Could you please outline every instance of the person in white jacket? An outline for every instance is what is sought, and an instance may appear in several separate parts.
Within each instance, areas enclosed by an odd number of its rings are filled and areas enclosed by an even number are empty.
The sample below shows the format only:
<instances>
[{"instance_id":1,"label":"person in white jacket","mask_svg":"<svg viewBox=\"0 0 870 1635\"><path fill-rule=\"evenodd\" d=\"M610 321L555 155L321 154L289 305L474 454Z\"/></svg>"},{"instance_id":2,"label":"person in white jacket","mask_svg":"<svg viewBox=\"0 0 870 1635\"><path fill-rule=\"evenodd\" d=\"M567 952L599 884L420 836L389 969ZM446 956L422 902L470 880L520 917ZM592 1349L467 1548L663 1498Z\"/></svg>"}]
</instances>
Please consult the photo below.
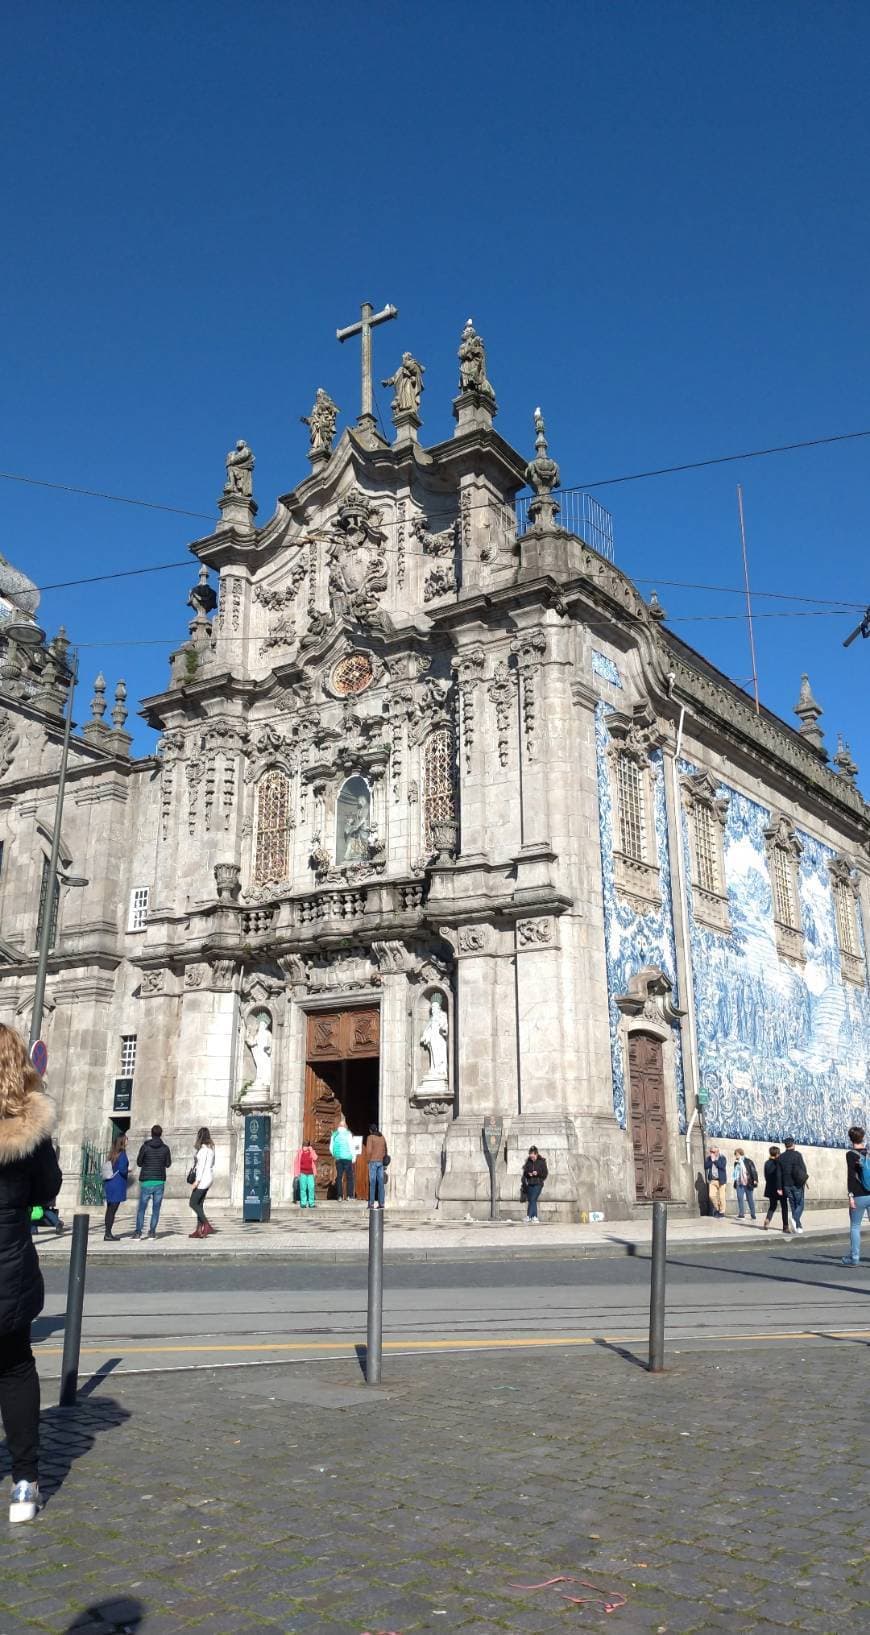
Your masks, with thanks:
<instances>
[{"instance_id":1,"label":"person in white jacket","mask_svg":"<svg viewBox=\"0 0 870 1635\"><path fill-rule=\"evenodd\" d=\"M188 1202L197 1217L197 1226L189 1237L203 1239L212 1234L215 1230L207 1220L204 1209L204 1200L213 1180L215 1165L215 1149L208 1127L201 1127L197 1133L193 1158L187 1178L194 1185Z\"/></svg>"}]
</instances>

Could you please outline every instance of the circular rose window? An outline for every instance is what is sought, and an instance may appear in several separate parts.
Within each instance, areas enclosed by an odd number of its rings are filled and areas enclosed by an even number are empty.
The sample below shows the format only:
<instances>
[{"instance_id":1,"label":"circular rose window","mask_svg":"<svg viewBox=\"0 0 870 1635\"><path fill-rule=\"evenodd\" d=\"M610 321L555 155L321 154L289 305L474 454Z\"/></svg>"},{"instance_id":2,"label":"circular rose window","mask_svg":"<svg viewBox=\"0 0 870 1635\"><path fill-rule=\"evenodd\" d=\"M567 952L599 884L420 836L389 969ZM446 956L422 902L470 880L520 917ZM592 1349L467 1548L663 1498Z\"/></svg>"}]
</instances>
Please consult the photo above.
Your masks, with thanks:
<instances>
[{"instance_id":1,"label":"circular rose window","mask_svg":"<svg viewBox=\"0 0 870 1635\"><path fill-rule=\"evenodd\" d=\"M340 696L346 696L358 694L365 690L372 682L374 674L371 659L366 653L356 652L347 655L337 663L331 675L331 682L334 692Z\"/></svg>"}]
</instances>

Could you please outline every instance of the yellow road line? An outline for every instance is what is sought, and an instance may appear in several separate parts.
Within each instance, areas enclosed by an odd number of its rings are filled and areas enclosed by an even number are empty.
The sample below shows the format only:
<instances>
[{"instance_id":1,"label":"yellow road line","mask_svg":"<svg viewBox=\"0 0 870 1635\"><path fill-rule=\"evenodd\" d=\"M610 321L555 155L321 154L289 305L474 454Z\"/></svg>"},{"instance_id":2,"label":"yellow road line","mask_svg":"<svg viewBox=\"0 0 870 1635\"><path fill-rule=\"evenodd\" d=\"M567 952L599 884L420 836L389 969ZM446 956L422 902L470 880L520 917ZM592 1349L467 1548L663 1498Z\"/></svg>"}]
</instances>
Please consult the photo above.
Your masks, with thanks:
<instances>
[{"instance_id":1,"label":"yellow road line","mask_svg":"<svg viewBox=\"0 0 870 1635\"><path fill-rule=\"evenodd\" d=\"M448 1339L420 1339L384 1340L382 1349L398 1351L433 1351L450 1349L460 1346L464 1349L519 1349L594 1345L600 1341L610 1344L638 1344L647 1341L646 1332L627 1335L509 1337L466 1338L460 1334ZM317 1341L246 1343L142 1345L125 1345L120 1341L99 1346L82 1346L81 1355L105 1355L117 1350L125 1356L155 1354L207 1354L303 1351L355 1351L361 1341ZM670 1343L674 1347L696 1339L713 1342L767 1340L870 1339L870 1330L837 1330L821 1329L814 1331L777 1331L742 1334L692 1334L674 1337ZM62 1347L37 1346L33 1349L41 1356L62 1355Z\"/></svg>"}]
</instances>

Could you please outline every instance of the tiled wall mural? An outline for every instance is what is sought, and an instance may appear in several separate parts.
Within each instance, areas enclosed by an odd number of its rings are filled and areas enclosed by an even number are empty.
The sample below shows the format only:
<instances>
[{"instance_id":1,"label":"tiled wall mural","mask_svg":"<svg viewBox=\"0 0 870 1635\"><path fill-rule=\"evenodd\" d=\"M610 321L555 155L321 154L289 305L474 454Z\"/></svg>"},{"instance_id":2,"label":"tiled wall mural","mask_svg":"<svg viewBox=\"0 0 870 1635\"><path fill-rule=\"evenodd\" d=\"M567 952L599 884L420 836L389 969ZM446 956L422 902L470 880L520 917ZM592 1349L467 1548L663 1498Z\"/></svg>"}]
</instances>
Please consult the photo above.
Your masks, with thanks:
<instances>
[{"instance_id":1,"label":"tiled wall mural","mask_svg":"<svg viewBox=\"0 0 870 1635\"><path fill-rule=\"evenodd\" d=\"M800 969L779 958L775 940L772 893L763 833L772 812L723 784L719 791L730 799L723 847L732 931L726 936L696 924L690 908L692 963L701 1082L709 1089L707 1126L712 1136L777 1141L789 1134L807 1144L842 1146L849 1123L866 1121L870 1051L870 993L842 980L828 863L834 852L801 830L800 887L807 964ZM691 877L687 820L682 814L686 878ZM681 762L680 773L699 770Z\"/></svg>"},{"instance_id":2,"label":"tiled wall mural","mask_svg":"<svg viewBox=\"0 0 870 1635\"><path fill-rule=\"evenodd\" d=\"M613 659L608 655L594 648L591 655L591 667L593 672L617 687L621 688L622 684L618 668Z\"/></svg>"},{"instance_id":3,"label":"tiled wall mural","mask_svg":"<svg viewBox=\"0 0 870 1635\"><path fill-rule=\"evenodd\" d=\"M626 993L630 977L645 966L657 965L674 983L674 1003L679 1004L674 945L670 867L667 833L662 754L657 750L652 757L657 852L660 869L661 906L642 915L616 893L613 862L614 828L613 802L607 768L608 733L605 724L606 704L598 703L595 714L599 815L603 880L605 941L608 984L614 1111L621 1128L626 1126L626 1069L619 1034L621 1016L613 996ZM680 1030L674 1028L675 1070L680 1131L685 1131L686 1118ZM593 669L596 657L607 657L593 653Z\"/></svg>"}]
</instances>

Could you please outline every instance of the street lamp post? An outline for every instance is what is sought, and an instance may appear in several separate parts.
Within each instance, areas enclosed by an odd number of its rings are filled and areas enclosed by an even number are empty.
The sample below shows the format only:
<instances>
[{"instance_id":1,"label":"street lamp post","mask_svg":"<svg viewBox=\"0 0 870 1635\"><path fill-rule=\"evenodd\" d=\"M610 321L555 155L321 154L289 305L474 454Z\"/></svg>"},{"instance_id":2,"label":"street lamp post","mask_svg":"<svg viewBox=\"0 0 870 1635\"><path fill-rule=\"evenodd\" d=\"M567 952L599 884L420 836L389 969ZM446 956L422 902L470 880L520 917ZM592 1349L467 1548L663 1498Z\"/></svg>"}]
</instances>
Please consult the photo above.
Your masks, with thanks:
<instances>
[{"instance_id":1,"label":"street lamp post","mask_svg":"<svg viewBox=\"0 0 870 1635\"><path fill-rule=\"evenodd\" d=\"M54 897L57 885L61 830L72 721L73 702L78 670L78 649L72 649L70 659L71 669L64 722L64 728L47 883L38 948L36 977L29 1043L30 1052L41 1035L49 953L51 944Z\"/></svg>"}]
</instances>

